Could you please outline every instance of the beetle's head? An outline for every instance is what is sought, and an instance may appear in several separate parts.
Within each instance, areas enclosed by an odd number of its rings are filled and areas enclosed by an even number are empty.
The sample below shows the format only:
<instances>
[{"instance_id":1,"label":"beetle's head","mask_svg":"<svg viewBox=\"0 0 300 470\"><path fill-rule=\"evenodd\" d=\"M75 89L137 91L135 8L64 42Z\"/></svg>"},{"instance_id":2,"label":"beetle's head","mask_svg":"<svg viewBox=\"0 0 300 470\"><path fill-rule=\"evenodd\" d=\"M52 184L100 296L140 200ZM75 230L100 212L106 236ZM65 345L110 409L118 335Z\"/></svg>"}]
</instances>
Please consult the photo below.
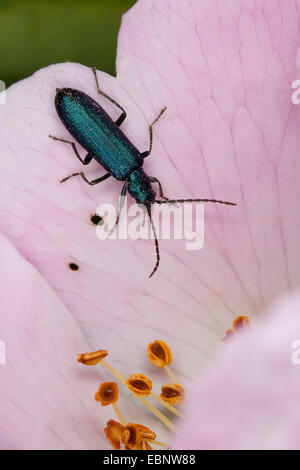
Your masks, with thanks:
<instances>
[{"instance_id":1,"label":"beetle's head","mask_svg":"<svg viewBox=\"0 0 300 470\"><path fill-rule=\"evenodd\" d=\"M128 191L131 196L135 199L138 204L142 204L146 206L150 206L154 203L156 194L152 187L151 182L149 178L142 169L139 169L134 171L129 175L128 180Z\"/></svg>"}]
</instances>

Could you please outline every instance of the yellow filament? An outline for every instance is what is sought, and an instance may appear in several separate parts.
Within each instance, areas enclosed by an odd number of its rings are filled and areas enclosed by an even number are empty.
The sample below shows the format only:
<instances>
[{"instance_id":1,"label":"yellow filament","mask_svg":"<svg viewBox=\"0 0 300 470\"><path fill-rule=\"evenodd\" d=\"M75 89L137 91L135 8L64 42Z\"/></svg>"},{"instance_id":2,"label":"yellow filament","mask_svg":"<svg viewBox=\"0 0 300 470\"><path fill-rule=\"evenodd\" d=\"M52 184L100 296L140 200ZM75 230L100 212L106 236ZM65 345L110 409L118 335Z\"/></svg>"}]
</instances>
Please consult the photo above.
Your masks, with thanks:
<instances>
[{"instance_id":1,"label":"yellow filament","mask_svg":"<svg viewBox=\"0 0 300 470\"><path fill-rule=\"evenodd\" d=\"M148 439L143 439L144 442L148 442L149 444L154 445L165 448L166 449L168 449L169 446L166 444L160 441Z\"/></svg>"},{"instance_id":2,"label":"yellow filament","mask_svg":"<svg viewBox=\"0 0 300 470\"><path fill-rule=\"evenodd\" d=\"M167 408L168 410L172 412L176 415L180 417L182 417L182 415L180 412L180 411L170 404L166 402L158 395L153 392L150 392L150 395L163 406Z\"/></svg>"},{"instance_id":3,"label":"yellow filament","mask_svg":"<svg viewBox=\"0 0 300 470\"><path fill-rule=\"evenodd\" d=\"M164 424L170 429L173 431L176 431L176 426L162 413L150 403L144 399L135 395L133 392L131 392L134 396L143 403L146 408L150 411ZM126 381L123 375L118 372L110 365L103 358L100 362L104 367L122 383L127 387Z\"/></svg>"},{"instance_id":4,"label":"yellow filament","mask_svg":"<svg viewBox=\"0 0 300 470\"><path fill-rule=\"evenodd\" d=\"M180 384L177 379L168 365L165 365L164 368L166 372L172 381L173 382L179 385L180 385Z\"/></svg>"},{"instance_id":5,"label":"yellow filament","mask_svg":"<svg viewBox=\"0 0 300 470\"><path fill-rule=\"evenodd\" d=\"M121 424L125 427L127 423L126 422L123 415L120 410L117 404L115 403L113 403L112 405L114 409L114 410L119 422L121 422Z\"/></svg>"}]
</instances>

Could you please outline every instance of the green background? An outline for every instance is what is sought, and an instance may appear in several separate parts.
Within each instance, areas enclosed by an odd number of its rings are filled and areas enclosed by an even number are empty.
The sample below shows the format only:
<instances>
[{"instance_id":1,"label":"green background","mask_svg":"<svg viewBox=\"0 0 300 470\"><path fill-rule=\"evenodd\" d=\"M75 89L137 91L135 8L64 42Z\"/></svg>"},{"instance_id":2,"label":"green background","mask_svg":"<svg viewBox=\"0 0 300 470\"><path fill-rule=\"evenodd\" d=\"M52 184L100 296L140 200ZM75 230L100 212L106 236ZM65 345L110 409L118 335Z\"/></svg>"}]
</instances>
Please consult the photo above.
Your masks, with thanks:
<instances>
[{"instance_id":1,"label":"green background","mask_svg":"<svg viewBox=\"0 0 300 470\"><path fill-rule=\"evenodd\" d=\"M4 81L7 87L11 84L30 75L40 68L58 62L73 61L88 65L94 64L97 68L115 75L115 64L117 37L122 15L137 1L135 0L0 0L0 80Z\"/></svg>"}]
</instances>

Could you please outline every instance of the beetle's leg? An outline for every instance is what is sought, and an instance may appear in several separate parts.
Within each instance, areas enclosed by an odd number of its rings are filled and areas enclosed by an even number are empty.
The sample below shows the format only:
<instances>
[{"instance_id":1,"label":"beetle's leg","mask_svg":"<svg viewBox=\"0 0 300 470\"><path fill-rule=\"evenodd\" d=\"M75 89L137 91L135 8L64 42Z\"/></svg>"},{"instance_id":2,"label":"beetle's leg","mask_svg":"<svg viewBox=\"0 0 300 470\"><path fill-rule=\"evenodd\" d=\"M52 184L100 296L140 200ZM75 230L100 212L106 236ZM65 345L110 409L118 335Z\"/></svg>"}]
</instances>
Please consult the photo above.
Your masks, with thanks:
<instances>
[{"instance_id":1,"label":"beetle's leg","mask_svg":"<svg viewBox=\"0 0 300 470\"><path fill-rule=\"evenodd\" d=\"M81 176L82 179L88 184L92 186L97 184L107 179L107 178L112 175L109 173L107 173L104 175L103 176L89 182L83 172L79 172L70 175L64 178L60 181L61 183L66 181L71 178L77 176Z\"/></svg>"},{"instance_id":2,"label":"beetle's leg","mask_svg":"<svg viewBox=\"0 0 300 470\"><path fill-rule=\"evenodd\" d=\"M150 141L149 150L141 153L141 155L144 159L145 158L150 155L151 151L152 151L153 133L152 126L156 123L167 108L165 107L163 107L158 115L154 120L149 126L149 131Z\"/></svg>"},{"instance_id":3,"label":"beetle's leg","mask_svg":"<svg viewBox=\"0 0 300 470\"><path fill-rule=\"evenodd\" d=\"M161 198L165 200L169 200L170 199L164 196L162 186L160 182L157 178L153 177L150 177L150 181L154 183L157 183L159 187L159 194Z\"/></svg>"},{"instance_id":4,"label":"beetle's leg","mask_svg":"<svg viewBox=\"0 0 300 470\"><path fill-rule=\"evenodd\" d=\"M142 225L143 228L145 226L146 218L147 211L145 210L144 209L144 213L143 216L144 214Z\"/></svg>"},{"instance_id":5,"label":"beetle's leg","mask_svg":"<svg viewBox=\"0 0 300 470\"><path fill-rule=\"evenodd\" d=\"M121 193L119 209L115 224L114 225L110 231L109 234L109 236L113 233L120 220L120 217L123 206L124 206L125 198L127 191L127 182L126 182L123 187Z\"/></svg>"},{"instance_id":6,"label":"beetle's leg","mask_svg":"<svg viewBox=\"0 0 300 470\"><path fill-rule=\"evenodd\" d=\"M60 138L50 135L48 136L54 140L59 141L70 144L71 145L73 149L75 154L80 161L83 165L86 165L91 162L91 161L93 157L92 155L88 153L84 158L84 159L81 158L74 142L73 142Z\"/></svg>"},{"instance_id":7,"label":"beetle's leg","mask_svg":"<svg viewBox=\"0 0 300 470\"><path fill-rule=\"evenodd\" d=\"M97 92L103 96L112 103L119 108L122 112L118 119L114 122L119 126L123 123L126 118L127 114L123 107L116 101L101 90L99 86L98 81L96 69L93 65L92 68L92 70L95 78L96 84Z\"/></svg>"}]
</instances>

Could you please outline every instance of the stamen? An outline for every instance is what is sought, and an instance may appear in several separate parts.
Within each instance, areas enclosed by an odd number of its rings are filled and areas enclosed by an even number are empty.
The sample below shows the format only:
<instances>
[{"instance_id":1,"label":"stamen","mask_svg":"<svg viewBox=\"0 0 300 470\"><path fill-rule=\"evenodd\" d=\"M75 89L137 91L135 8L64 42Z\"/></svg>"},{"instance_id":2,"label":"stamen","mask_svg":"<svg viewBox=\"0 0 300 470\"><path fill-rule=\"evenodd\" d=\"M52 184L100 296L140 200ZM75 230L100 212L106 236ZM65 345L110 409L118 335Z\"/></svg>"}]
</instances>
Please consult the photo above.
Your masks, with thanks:
<instances>
[{"instance_id":1,"label":"stamen","mask_svg":"<svg viewBox=\"0 0 300 470\"><path fill-rule=\"evenodd\" d=\"M155 340L154 342L149 344L147 350L147 354L148 358L152 363L158 367L163 368L169 376L172 382L178 383L178 381L168 365L172 363L172 355L171 350L165 342L161 340Z\"/></svg>"},{"instance_id":2,"label":"stamen","mask_svg":"<svg viewBox=\"0 0 300 470\"><path fill-rule=\"evenodd\" d=\"M156 437L156 433L151 430L147 427L143 425L132 423L128 423L122 433L121 440L123 444L132 450L143 450L146 446L143 445L145 440L146 441L150 440L154 441Z\"/></svg>"},{"instance_id":3,"label":"stamen","mask_svg":"<svg viewBox=\"0 0 300 470\"><path fill-rule=\"evenodd\" d=\"M122 383L125 385L126 385L126 382L124 376L117 371L109 364L106 361L102 360L101 359L101 364L113 375Z\"/></svg>"},{"instance_id":4,"label":"stamen","mask_svg":"<svg viewBox=\"0 0 300 470\"><path fill-rule=\"evenodd\" d=\"M115 382L104 382L102 383L101 383L98 390L95 395L95 399L97 402L101 402L102 407L103 406L107 406L114 403L118 401L118 397L119 393L118 386Z\"/></svg>"},{"instance_id":5,"label":"stamen","mask_svg":"<svg viewBox=\"0 0 300 470\"><path fill-rule=\"evenodd\" d=\"M160 420L170 429L173 431L177 430L176 426L162 413L157 409L149 402L143 398L135 395L139 401L141 401L146 408ZM107 362L102 360L101 363L102 364L122 383L126 386L127 386L124 376L119 373L113 368Z\"/></svg>"},{"instance_id":6,"label":"stamen","mask_svg":"<svg viewBox=\"0 0 300 470\"><path fill-rule=\"evenodd\" d=\"M124 427L126 424L126 422L117 404L115 403L112 404L112 405L114 409L115 413L119 420L122 424Z\"/></svg>"},{"instance_id":7,"label":"stamen","mask_svg":"<svg viewBox=\"0 0 300 470\"><path fill-rule=\"evenodd\" d=\"M248 326L250 323L250 321L248 317L244 315L236 318L233 322L233 329L236 330L239 328L243 328Z\"/></svg>"},{"instance_id":8,"label":"stamen","mask_svg":"<svg viewBox=\"0 0 300 470\"><path fill-rule=\"evenodd\" d=\"M85 365L90 365L90 366L98 364L102 359L108 355L108 352L105 350L97 350L99 351L85 353L83 354L77 354L77 361L82 363Z\"/></svg>"},{"instance_id":9,"label":"stamen","mask_svg":"<svg viewBox=\"0 0 300 470\"><path fill-rule=\"evenodd\" d=\"M161 392L161 398L167 402L174 405L177 405L183 402L184 398L184 389L181 385L174 383L170 383L162 387Z\"/></svg>"},{"instance_id":10,"label":"stamen","mask_svg":"<svg viewBox=\"0 0 300 470\"><path fill-rule=\"evenodd\" d=\"M142 450L152 450L152 448L150 444L146 441L142 441Z\"/></svg>"},{"instance_id":11,"label":"stamen","mask_svg":"<svg viewBox=\"0 0 300 470\"><path fill-rule=\"evenodd\" d=\"M149 402L143 398L137 396L137 399L142 402L145 407L160 420L170 429L175 432L177 429L175 425L162 413ZM83 354L78 354L78 361L86 365L94 365L99 362L113 375L124 385L127 387L126 381L123 375L118 372L109 364L103 359L99 359L98 361L93 364L84 362L83 360L79 360L83 357L81 356L90 355L94 353L87 353ZM106 350L105 356L108 354Z\"/></svg>"},{"instance_id":12,"label":"stamen","mask_svg":"<svg viewBox=\"0 0 300 470\"><path fill-rule=\"evenodd\" d=\"M123 426L126 426L126 421L123 416L117 404L119 393L118 385L114 382L106 382L100 384L98 391L95 395L95 400L101 403L102 406L107 406L111 404L113 407L117 417L121 422Z\"/></svg>"},{"instance_id":13,"label":"stamen","mask_svg":"<svg viewBox=\"0 0 300 470\"><path fill-rule=\"evenodd\" d=\"M221 340L223 341L227 340L231 337L234 336L234 332L233 329L229 329L231 330L227 330L226 333L225 337Z\"/></svg>"},{"instance_id":14,"label":"stamen","mask_svg":"<svg viewBox=\"0 0 300 470\"><path fill-rule=\"evenodd\" d=\"M154 440L147 440L149 441L144 441L147 442L149 444L155 445L161 447L166 448L164 449L169 449L169 446L166 444L160 441Z\"/></svg>"},{"instance_id":15,"label":"stamen","mask_svg":"<svg viewBox=\"0 0 300 470\"><path fill-rule=\"evenodd\" d=\"M115 450L120 450L122 442L125 446L125 450L153 450L150 444L168 449L170 449L168 445L160 441L156 441L156 433L151 430L147 427L143 425L132 423L128 423L125 427L116 421L111 419L107 423L106 427L104 431L107 438Z\"/></svg>"},{"instance_id":16,"label":"stamen","mask_svg":"<svg viewBox=\"0 0 300 470\"><path fill-rule=\"evenodd\" d=\"M107 422L107 426L104 430L105 434L107 438L110 442L115 450L120 450L121 446L121 439L122 433L125 429L124 426L119 423L118 422L111 419Z\"/></svg>"},{"instance_id":17,"label":"stamen","mask_svg":"<svg viewBox=\"0 0 300 470\"><path fill-rule=\"evenodd\" d=\"M167 364L164 368L164 369L167 373L169 377L172 381L177 382L176 376L174 374L168 365Z\"/></svg>"},{"instance_id":18,"label":"stamen","mask_svg":"<svg viewBox=\"0 0 300 470\"><path fill-rule=\"evenodd\" d=\"M163 406L173 413L179 417L182 417L182 413L179 410L172 406L172 404L166 402L158 395L153 392L151 392L151 396L158 402Z\"/></svg>"},{"instance_id":19,"label":"stamen","mask_svg":"<svg viewBox=\"0 0 300 470\"><path fill-rule=\"evenodd\" d=\"M250 323L250 320L248 316L242 315L243 316L238 316L233 322L233 328L226 331L226 335L223 339L223 341L227 340L231 337L233 336L240 330L248 327Z\"/></svg>"},{"instance_id":20,"label":"stamen","mask_svg":"<svg viewBox=\"0 0 300 470\"><path fill-rule=\"evenodd\" d=\"M163 368L172 362L172 354L170 349L168 345L163 341L159 340L155 340L154 342L149 344L147 350L147 355L149 359L152 363L158 367Z\"/></svg>"},{"instance_id":21,"label":"stamen","mask_svg":"<svg viewBox=\"0 0 300 470\"><path fill-rule=\"evenodd\" d=\"M147 408L170 429L175 432L177 431L177 427L168 419L156 408L149 402L146 400L142 398L138 398L144 405Z\"/></svg>"},{"instance_id":22,"label":"stamen","mask_svg":"<svg viewBox=\"0 0 300 470\"><path fill-rule=\"evenodd\" d=\"M152 382L146 375L142 374L132 374L129 378L126 383L130 391L138 397L145 398L150 396L157 401L163 406L178 416L181 416L181 414L178 410L168 403L164 402L161 398L152 391Z\"/></svg>"},{"instance_id":23,"label":"stamen","mask_svg":"<svg viewBox=\"0 0 300 470\"><path fill-rule=\"evenodd\" d=\"M146 375L142 374L132 374L126 382L126 384L130 391L136 395L137 396L144 398L148 397L150 395L152 388L152 382Z\"/></svg>"}]
</instances>

